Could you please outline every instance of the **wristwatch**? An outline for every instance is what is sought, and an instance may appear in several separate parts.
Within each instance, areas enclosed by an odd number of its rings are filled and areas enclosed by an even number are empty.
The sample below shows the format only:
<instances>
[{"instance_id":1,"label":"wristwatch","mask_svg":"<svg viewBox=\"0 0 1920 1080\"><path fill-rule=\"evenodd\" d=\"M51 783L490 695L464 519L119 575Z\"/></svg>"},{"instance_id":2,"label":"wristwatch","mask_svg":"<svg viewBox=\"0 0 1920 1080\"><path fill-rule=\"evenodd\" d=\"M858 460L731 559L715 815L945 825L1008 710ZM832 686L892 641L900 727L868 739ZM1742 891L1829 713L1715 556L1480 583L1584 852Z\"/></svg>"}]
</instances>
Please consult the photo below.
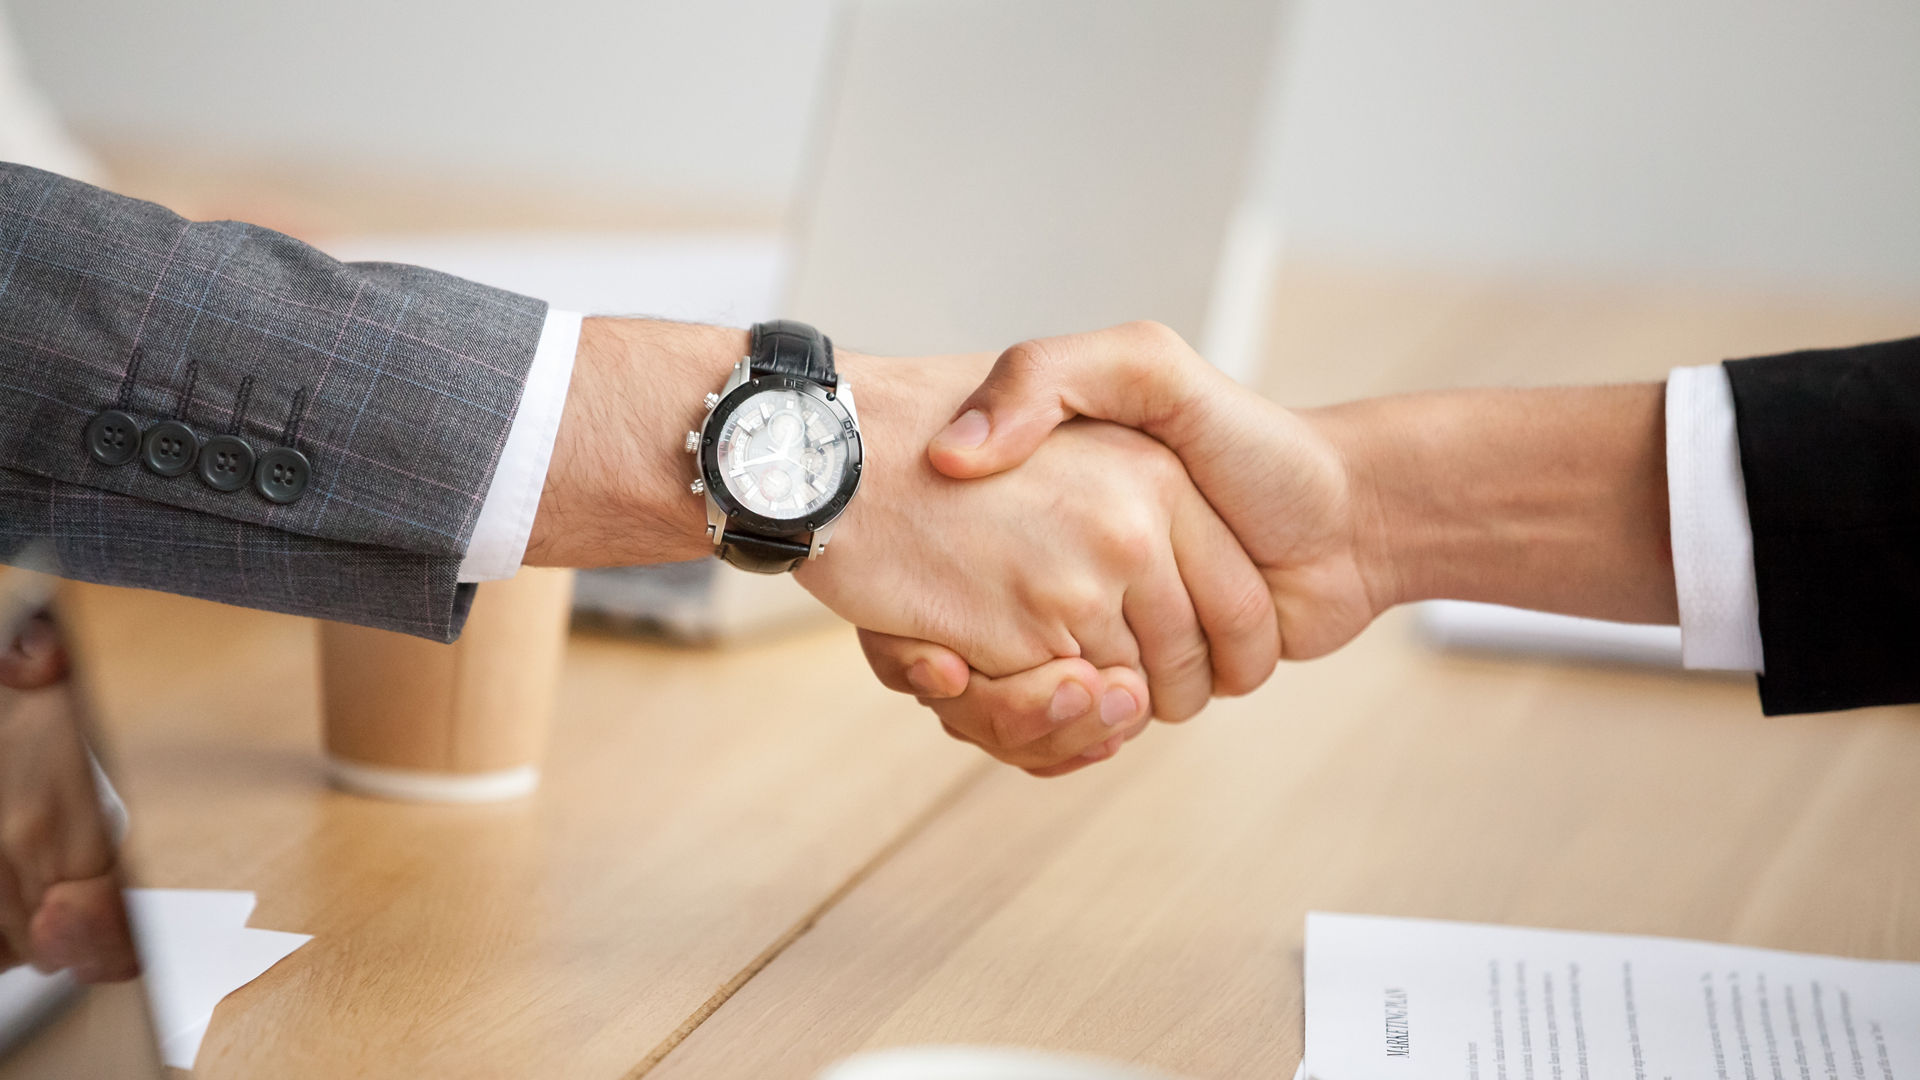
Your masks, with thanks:
<instances>
[{"instance_id":1,"label":"wristwatch","mask_svg":"<svg viewBox=\"0 0 1920 1080\"><path fill-rule=\"evenodd\" d=\"M707 415L700 430L687 433L685 449L696 456L699 473L690 490L707 498L708 534L719 558L739 568L760 573L783 573L824 552L834 524L860 486L862 447L852 389L835 373L831 340L809 324L780 319L752 326L750 352L738 362L721 391L705 395Z\"/></svg>"}]
</instances>

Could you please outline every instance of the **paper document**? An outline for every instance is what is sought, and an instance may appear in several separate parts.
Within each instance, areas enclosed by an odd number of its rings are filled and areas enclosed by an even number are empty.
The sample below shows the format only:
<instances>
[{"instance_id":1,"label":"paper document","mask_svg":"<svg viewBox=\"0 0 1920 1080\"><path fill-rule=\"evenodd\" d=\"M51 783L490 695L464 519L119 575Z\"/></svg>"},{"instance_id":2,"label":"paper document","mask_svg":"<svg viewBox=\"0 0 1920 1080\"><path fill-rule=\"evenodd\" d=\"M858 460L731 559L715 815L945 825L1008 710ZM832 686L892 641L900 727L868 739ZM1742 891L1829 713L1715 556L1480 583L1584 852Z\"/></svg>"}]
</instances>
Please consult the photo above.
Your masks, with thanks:
<instances>
[{"instance_id":1,"label":"paper document","mask_svg":"<svg viewBox=\"0 0 1920 1080\"><path fill-rule=\"evenodd\" d=\"M191 1069L216 1006L230 993L249 983L310 939L309 935L251 928L246 925L257 900L252 892L218 890L130 889L125 891L130 919L145 975L150 1009L163 1060L173 1068Z\"/></svg>"},{"instance_id":2,"label":"paper document","mask_svg":"<svg viewBox=\"0 0 1920 1080\"><path fill-rule=\"evenodd\" d=\"M1692 1080L1920 1080L1920 964L1836 958L1674 939L1514 928L1427 920L1311 913L1307 922L1305 969L1306 1030L1304 1071L1309 1080Z\"/></svg>"},{"instance_id":3,"label":"paper document","mask_svg":"<svg viewBox=\"0 0 1920 1080\"><path fill-rule=\"evenodd\" d=\"M127 889L124 896L141 961L150 1012L165 1064L191 1070L215 1008L229 994L253 980L305 943L311 936L247 927L256 900L252 892L216 890ZM79 996L82 990L65 971L47 976L23 965L0 973L0 1056Z\"/></svg>"}]
</instances>

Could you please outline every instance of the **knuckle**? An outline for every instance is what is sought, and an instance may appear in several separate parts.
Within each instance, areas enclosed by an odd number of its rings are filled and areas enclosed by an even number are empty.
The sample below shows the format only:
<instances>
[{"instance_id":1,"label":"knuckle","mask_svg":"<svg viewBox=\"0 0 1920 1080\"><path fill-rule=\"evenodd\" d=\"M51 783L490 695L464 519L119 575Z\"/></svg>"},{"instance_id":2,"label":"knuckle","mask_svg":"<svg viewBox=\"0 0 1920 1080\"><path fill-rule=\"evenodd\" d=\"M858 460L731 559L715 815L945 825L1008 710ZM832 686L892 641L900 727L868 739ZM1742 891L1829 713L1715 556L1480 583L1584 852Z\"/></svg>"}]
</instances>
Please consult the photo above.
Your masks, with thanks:
<instances>
[{"instance_id":1,"label":"knuckle","mask_svg":"<svg viewBox=\"0 0 1920 1080\"><path fill-rule=\"evenodd\" d=\"M1165 671L1174 678L1182 682L1210 688L1212 679L1211 668L1211 654L1207 641L1197 634L1179 643L1165 662Z\"/></svg>"},{"instance_id":2,"label":"knuckle","mask_svg":"<svg viewBox=\"0 0 1920 1080\"><path fill-rule=\"evenodd\" d=\"M1196 696L1193 700L1174 700L1170 703L1164 703L1168 700L1164 696L1158 706L1154 719L1171 724L1182 724L1196 716L1205 707L1205 698Z\"/></svg>"},{"instance_id":3,"label":"knuckle","mask_svg":"<svg viewBox=\"0 0 1920 1080\"><path fill-rule=\"evenodd\" d=\"M1091 579L1078 578L1067 581L1057 582L1045 589L1043 607L1071 627L1081 627L1106 615L1111 605L1104 588Z\"/></svg>"},{"instance_id":4,"label":"knuckle","mask_svg":"<svg viewBox=\"0 0 1920 1080\"><path fill-rule=\"evenodd\" d=\"M1144 530L1136 528L1115 529L1103 539L1102 547L1109 563L1124 571L1135 571L1151 564L1155 549L1155 539Z\"/></svg>"},{"instance_id":5,"label":"knuckle","mask_svg":"<svg viewBox=\"0 0 1920 1080\"><path fill-rule=\"evenodd\" d=\"M1228 697L1240 697L1251 693L1260 688L1273 669L1269 664L1258 668L1229 666L1214 673L1213 693L1217 696Z\"/></svg>"},{"instance_id":6,"label":"knuckle","mask_svg":"<svg viewBox=\"0 0 1920 1080\"><path fill-rule=\"evenodd\" d=\"M1143 319L1130 322L1128 326L1133 333L1150 342L1160 343L1184 341L1179 334L1166 324L1160 321L1151 319Z\"/></svg>"},{"instance_id":7,"label":"knuckle","mask_svg":"<svg viewBox=\"0 0 1920 1080\"><path fill-rule=\"evenodd\" d=\"M1112 511L1095 526L1094 550L1103 565L1109 568L1131 573L1150 565L1167 539L1167 530L1139 499L1112 506Z\"/></svg>"},{"instance_id":8,"label":"knuckle","mask_svg":"<svg viewBox=\"0 0 1920 1080\"><path fill-rule=\"evenodd\" d=\"M1262 685L1271 674L1277 661L1277 636L1269 627L1271 623L1263 620L1260 612L1256 611L1243 625L1244 630L1229 630L1233 641L1251 641L1261 643L1257 654L1248 649L1243 655L1257 655L1258 659L1247 662L1229 663L1218 666L1215 672L1214 693L1225 696L1239 696L1251 693ZM1270 620L1271 609L1269 605L1266 609L1266 619ZM1222 655L1232 656L1233 652L1227 649Z\"/></svg>"},{"instance_id":9,"label":"knuckle","mask_svg":"<svg viewBox=\"0 0 1920 1080\"><path fill-rule=\"evenodd\" d=\"M1187 343L1178 333L1164 323L1153 320L1137 320L1127 324L1124 328L1133 347L1129 357L1134 373L1144 372L1155 365L1168 362L1184 355L1188 350Z\"/></svg>"},{"instance_id":10,"label":"knuckle","mask_svg":"<svg viewBox=\"0 0 1920 1080\"><path fill-rule=\"evenodd\" d=\"M1108 596L1104 590L1089 590L1074 599L1070 616L1076 626L1085 627L1101 622L1115 615L1118 610L1118 603Z\"/></svg>"},{"instance_id":11,"label":"knuckle","mask_svg":"<svg viewBox=\"0 0 1920 1080\"><path fill-rule=\"evenodd\" d=\"M1226 632L1230 637L1250 636L1261 632L1276 621L1276 610L1272 594L1261 581L1249 581L1234 590L1226 600L1222 615Z\"/></svg>"},{"instance_id":12,"label":"knuckle","mask_svg":"<svg viewBox=\"0 0 1920 1080\"><path fill-rule=\"evenodd\" d=\"M997 364L998 372L1008 378L1015 380L1025 380L1048 371L1053 365L1055 348L1044 339L1029 339L1015 344L1004 351Z\"/></svg>"}]
</instances>

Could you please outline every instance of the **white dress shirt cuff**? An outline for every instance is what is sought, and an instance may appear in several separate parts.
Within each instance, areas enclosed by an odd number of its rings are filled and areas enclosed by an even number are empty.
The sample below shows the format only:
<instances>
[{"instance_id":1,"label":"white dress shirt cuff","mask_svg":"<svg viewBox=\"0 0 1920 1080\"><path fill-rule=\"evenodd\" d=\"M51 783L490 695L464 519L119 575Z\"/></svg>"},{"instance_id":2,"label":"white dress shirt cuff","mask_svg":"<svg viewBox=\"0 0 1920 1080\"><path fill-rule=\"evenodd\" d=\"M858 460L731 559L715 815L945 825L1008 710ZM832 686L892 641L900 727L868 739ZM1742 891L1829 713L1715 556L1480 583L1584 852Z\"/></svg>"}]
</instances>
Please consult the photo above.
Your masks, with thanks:
<instances>
[{"instance_id":1,"label":"white dress shirt cuff","mask_svg":"<svg viewBox=\"0 0 1920 1080\"><path fill-rule=\"evenodd\" d=\"M525 553L551 457L570 382L582 324L581 314L550 309L524 384L522 396L457 578L462 583L510 578L517 573Z\"/></svg>"},{"instance_id":2,"label":"white dress shirt cuff","mask_svg":"<svg viewBox=\"0 0 1920 1080\"><path fill-rule=\"evenodd\" d=\"M1722 364L1673 369L1667 382L1665 403L1672 554L1682 636L1682 661L1687 668L1761 672L1764 668L1751 530L1745 494L1731 384Z\"/></svg>"}]
</instances>

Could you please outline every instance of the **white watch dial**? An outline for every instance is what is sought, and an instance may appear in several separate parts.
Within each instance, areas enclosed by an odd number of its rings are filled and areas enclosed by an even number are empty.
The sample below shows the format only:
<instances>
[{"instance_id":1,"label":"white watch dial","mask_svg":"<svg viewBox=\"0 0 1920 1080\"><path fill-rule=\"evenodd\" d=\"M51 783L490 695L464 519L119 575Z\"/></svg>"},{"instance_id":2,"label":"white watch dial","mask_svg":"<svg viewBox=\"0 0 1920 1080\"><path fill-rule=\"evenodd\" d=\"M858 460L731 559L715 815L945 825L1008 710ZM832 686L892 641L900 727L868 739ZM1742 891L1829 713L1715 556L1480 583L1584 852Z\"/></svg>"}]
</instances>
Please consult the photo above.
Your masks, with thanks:
<instances>
[{"instance_id":1,"label":"white watch dial","mask_svg":"<svg viewBox=\"0 0 1920 1080\"><path fill-rule=\"evenodd\" d=\"M839 489L848 464L848 436L839 418L814 396L791 390L765 390L746 399L725 420L716 443L717 468L729 492L747 510L774 519L799 519L825 505Z\"/></svg>"}]
</instances>

